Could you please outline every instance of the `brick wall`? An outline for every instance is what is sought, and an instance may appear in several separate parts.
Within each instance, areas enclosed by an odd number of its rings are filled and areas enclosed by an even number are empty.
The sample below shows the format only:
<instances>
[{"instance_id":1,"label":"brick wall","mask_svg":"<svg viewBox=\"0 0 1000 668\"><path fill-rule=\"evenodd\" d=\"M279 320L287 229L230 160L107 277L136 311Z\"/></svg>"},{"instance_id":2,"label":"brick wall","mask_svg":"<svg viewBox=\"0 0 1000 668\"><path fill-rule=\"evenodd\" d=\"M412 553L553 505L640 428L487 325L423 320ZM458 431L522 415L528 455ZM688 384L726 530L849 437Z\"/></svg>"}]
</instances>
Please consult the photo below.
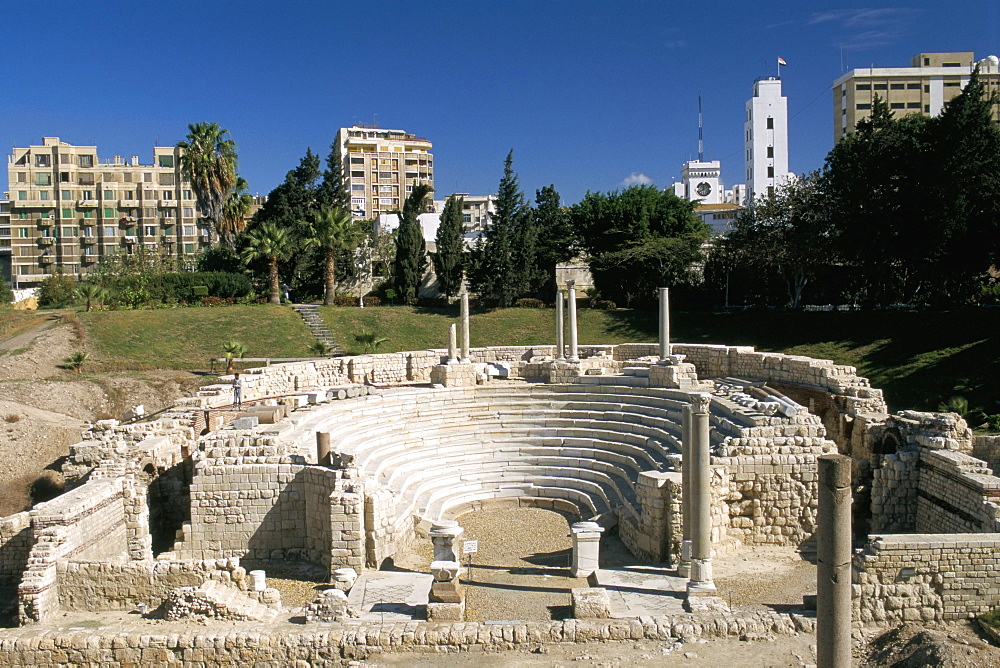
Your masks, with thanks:
<instances>
[{"instance_id":1,"label":"brick wall","mask_svg":"<svg viewBox=\"0 0 1000 668\"><path fill-rule=\"evenodd\" d=\"M995 477L982 460L951 450L933 450L922 448L920 454L920 474L916 507L916 531L923 533L1000 532L1000 478Z\"/></svg>"},{"instance_id":2,"label":"brick wall","mask_svg":"<svg viewBox=\"0 0 1000 668\"><path fill-rule=\"evenodd\" d=\"M22 574L26 567L32 543L29 512L22 512L0 519L0 584L7 585L15 585L20 582Z\"/></svg>"}]
</instances>

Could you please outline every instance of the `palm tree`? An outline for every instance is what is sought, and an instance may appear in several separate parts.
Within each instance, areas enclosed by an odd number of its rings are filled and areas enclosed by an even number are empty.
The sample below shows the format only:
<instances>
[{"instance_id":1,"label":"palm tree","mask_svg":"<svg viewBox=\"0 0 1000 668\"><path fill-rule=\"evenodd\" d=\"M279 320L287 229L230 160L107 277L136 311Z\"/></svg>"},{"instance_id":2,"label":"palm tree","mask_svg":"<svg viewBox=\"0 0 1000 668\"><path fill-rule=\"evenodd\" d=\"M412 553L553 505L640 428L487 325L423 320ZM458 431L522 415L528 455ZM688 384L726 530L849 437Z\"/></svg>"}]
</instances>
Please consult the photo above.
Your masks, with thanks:
<instances>
[{"instance_id":1,"label":"palm tree","mask_svg":"<svg viewBox=\"0 0 1000 668\"><path fill-rule=\"evenodd\" d=\"M281 304L278 268L278 262L287 259L293 249L292 237L288 228L280 227L271 222L262 224L247 234L246 239L249 245L242 251L242 256L245 262L250 262L261 259L268 261L269 271L269 302L275 304Z\"/></svg>"},{"instance_id":2,"label":"palm tree","mask_svg":"<svg viewBox=\"0 0 1000 668\"><path fill-rule=\"evenodd\" d=\"M317 340L311 343L308 347L309 351L318 356L329 356L333 351L333 349L325 343Z\"/></svg>"},{"instance_id":3,"label":"palm tree","mask_svg":"<svg viewBox=\"0 0 1000 668\"><path fill-rule=\"evenodd\" d=\"M84 365L89 359L89 353L83 352L76 352L63 360L65 366L73 370L78 374L82 374L82 369Z\"/></svg>"},{"instance_id":4,"label":"palm tree","mask_svg":"<svg viewBox=\"0 0 1000 668\"><path fill-rule=\"evenodd\" d=\"M330 306L334 304L334 300L336 288L335 269L336 253L340 250L357 244L360 240L362 234L352 219L350 213L337 209L324 209L318 213L316 220L310 227L305 243L308 246L316 246L322 251L325 261L325 288L324 305Z\"/></svg>"},{"instance_id":5,"label":"palm tree","mask_svg":"<svg viewBox=\"0 0 1000 668\"><path fill-rule=\"evenodd\" d=\"M217 235L225 203L236 182L236 171L237 155L235 142L226 136L229 132L215 123L197 123L188 125L189 132L185 140L178 142L177 146L183 150L180 161L180 165L183 176L190 182L197 200L197 204L203 218L207 220Z\"/></svg>"},{"instance_id":6,"label":"palm tree","mask_svg":"<svg viewBox=\"0 0 1000 668\"><path fill-rule=\"evenodd\" d=\"M235 357L243 358L246 355L247 349L245 345L239 342L234 339L230 339L223 347L224 352L227 363L227 374L232 374L234 369L233 361Z\"/></svg>"},{"instance_id":7,"label":"palm tree","mask_svg":"<svg viewBox=\"0 0 1000 668\"><path fill-rule=\"evenodd\" d=\"M86 312L90 312L92 308L92 302L101 303L106 300L107 291L104 289L92 283L84 283L76 288L75 293L78 298L85 300L86 306Z\"/></svg>"},{"instance_id":8,"label":"palm tree","mask_svg":"<svg viewBox=\"0 0 1000 668\"><path fill-rule=\"evenodd\" d=\"M387 342L389 339L385 337L379 337L373 332L362 329L360 333L354 335L355 341L363 345L365 353L373 352L377 350L381 344Z\"/></svg>"},{"instance_id":9,"label":"palm tree","mask_svg":"<svg viewBox=\"0 0 1000 668\"><path fill-rule=\"evenodd\" d=\"M246 225L246 220L253 206L253 196L247 192L248 182L241 176L237 175L233 188L223 206L222 214L219 223L219 231L220 241L230 248L235 248L235 237L242 232Z\"/></svg>"}]
</instances>

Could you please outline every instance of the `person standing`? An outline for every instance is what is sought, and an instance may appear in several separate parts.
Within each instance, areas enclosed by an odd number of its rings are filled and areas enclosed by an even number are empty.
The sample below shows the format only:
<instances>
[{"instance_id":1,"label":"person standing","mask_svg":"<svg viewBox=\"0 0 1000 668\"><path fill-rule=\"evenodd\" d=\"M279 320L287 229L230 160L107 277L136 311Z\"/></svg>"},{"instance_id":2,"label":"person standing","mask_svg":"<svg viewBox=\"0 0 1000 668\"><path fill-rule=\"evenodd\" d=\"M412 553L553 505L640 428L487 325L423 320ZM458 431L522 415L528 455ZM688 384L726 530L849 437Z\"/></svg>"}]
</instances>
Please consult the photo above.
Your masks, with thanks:
<instances>
[{"instance_id":1,"label":"person standing","mask_svg":"<svg viewBox=\"0 0 1000 668\"><path fill-rule=\"evenodd\" d=\"M235 372L233 382L232 380L233 396L233 407L240 410L242 406L242 392L243 382L238 372Z\"/></svg>"}]
</instances>

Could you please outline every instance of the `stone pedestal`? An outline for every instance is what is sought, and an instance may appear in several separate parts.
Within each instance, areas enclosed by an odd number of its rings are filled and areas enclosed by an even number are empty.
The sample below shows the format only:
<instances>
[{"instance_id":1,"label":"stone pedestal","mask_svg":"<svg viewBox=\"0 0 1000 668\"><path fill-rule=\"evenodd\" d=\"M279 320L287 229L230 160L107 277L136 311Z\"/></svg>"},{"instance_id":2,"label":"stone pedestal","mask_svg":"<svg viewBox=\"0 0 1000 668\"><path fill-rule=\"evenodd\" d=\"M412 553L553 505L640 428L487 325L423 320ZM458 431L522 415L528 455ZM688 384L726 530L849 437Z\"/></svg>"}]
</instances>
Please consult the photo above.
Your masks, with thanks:
<instances>
[{"instance_id":1,"label":"stone pedestal","mask_svg":"<svg viewBox=\"0 0 1000 668\"><path fill-rule=\"evenodd\" d=\"M610 598L606 589L602 588L572 588L571 593L571 614L574 619L605 619L610 617Z\"/></svg>"},{"instance_id":2,"label":"stone pedestal","mask_svg":"<svg viewBox=\"0 0 1000 668\"><path fill-rule=\"evenodd\" d=\"M572 546L572 565L571 569L573 577L589 577L599 566L600 538L604 528L594 522L585 521L574 523L571 528Z\"/></svg>"},{"instance_id":3,"label":"stone pedestal","mask_svg":"<svg viewBox=\"0 0 1000 668\"><path fill-rule=\"evenodd\" d=\"M458 562L459 560L455 544L456 539L464 532L455 520L443 520L433 525L429 533L434 549L434 562Z\"/></svg>"},{"instance_id":4,"label":"stone pedestal","mask_svg":"<svg viewBox=\"0 0 1000 668\"><path fill-rule=\"evenodd\" d=\"M478 375L475 366L470 363L455 362L455 363L436 365L431 368L430 379L432 384L438 384L449 387L473 386L477 384Z\"/></svg>"},{"instance_id":5,"label":"stone pedestal","mask_svg":"<svg viewBox=\"0 0 1000 668\"><path fill-rule=\"evenodd\" d=\"M712 390L712 381L699 381L695 365L674 360L683 359L684 355L672 355L649 368L649 386L680 389L690 391Z\"/></svg>"},{"instance_id":6,"label":"stone pedestal","mask_svg":"<svg viewBox=\"0 0 1000 668\"><path fill-rule=\"evenodd\" d=\"M548 382L555 384L570 384L575 382L578 377L582 375L583 371L579 362L574 363L566 360L561 361L554 361L548 364Z\"/></svg>"}]
</instances>

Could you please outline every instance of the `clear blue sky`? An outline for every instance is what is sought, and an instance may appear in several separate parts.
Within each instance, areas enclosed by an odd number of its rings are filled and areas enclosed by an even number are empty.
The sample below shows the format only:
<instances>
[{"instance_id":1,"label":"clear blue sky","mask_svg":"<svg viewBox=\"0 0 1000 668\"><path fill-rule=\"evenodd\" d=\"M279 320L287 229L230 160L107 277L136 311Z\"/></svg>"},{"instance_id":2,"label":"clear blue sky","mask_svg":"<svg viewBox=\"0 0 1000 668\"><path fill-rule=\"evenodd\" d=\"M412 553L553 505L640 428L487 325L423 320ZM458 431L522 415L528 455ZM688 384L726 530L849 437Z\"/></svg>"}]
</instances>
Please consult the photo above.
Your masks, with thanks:
<instances>
[{"instance_id":1,"label":"clear blue sky","mask_svg":"<svg viewBox=\"0 0 1000 668\"><path fill-rule=\"evenodd\" d=\"M567 204L578 201L587 190L613 191L636 173L663 187L679 176L681 162L697 156L697 94L703 94L706 158L723 160L723 179L729 186L740 179L744 106L757 76L773 74L779 55L789 63L781 72L790 115L790 168L799 173L820 167L833 139L830 84L846 68L904 66L919 51L974 51L977 58L1000 53L1000 1L966 0L860 3L721 1L712 3L567 0L326 2L190 0L14 3L3 6L0 137L4 152L54 135L75 144L97 144L102 156L138 154L148 162L154 141L167 146L183 138L188 123L212 120L227 128L239 145L240 169L254 192L269 193L310 147L325 156L337 128L362 121L414 133L433 141L438 196L457 191L484 194L496 190L507 150L515 149L515 169L530 200L541 186L553 183Z\"/></svg>"}]
</instances>

